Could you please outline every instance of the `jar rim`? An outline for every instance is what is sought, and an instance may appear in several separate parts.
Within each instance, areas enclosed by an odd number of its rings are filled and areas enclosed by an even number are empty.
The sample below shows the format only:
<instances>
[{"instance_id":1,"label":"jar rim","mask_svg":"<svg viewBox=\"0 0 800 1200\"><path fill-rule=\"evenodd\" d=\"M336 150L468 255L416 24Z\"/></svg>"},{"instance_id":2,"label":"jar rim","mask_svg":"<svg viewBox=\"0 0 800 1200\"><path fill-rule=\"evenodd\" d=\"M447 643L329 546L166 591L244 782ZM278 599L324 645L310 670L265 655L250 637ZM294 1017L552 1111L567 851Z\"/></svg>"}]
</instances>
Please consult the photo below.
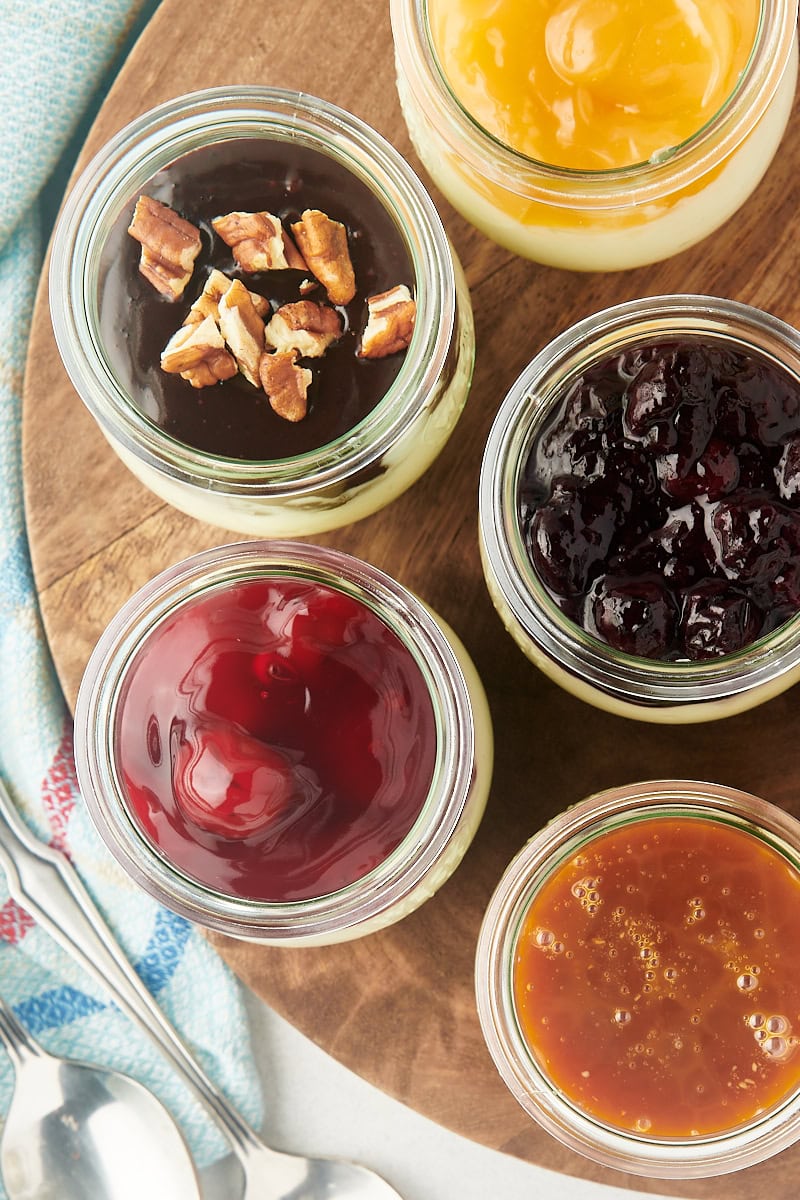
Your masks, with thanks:
<instances>
[{"instance_id":1,"label":"jar rim","mask_svg":"<svg viewBox=\"0 0 800 1200\"><path fill-rule=\"evenodd\" d=\"M588 366L631 345L675 336L733 342L778 363L800 382L800 332L763 310L730 299L680 293L624 302L581 319L553 339L531 360L512 384L496 414L485 447L479 479L479 527L482 555L500 594L518 624L552 662L613 698L647 707L690 706L730 697L775 681L800 665L800 613L739 652L700 662L650 660L623 653L592 636L562 612L539 579L524 545L518 514L517 499L522 468L533 437L575 377Z\"/></svg>"},{"instance_id":2,"label":"jar rim","mask_svg":"<svg viewBox=\"0 0 800 1200\"><path fill-rule=\"evenodd\" d=\"M455 653L435 617L418 597L373 565L344 552L300 542L275 540L232 543L202 551L164 570L136 592L112 618L95 646L81 681L75 709L75 755L78 780L90 814L104 842L124 869L157 900L190 920L235 936L271 941L309 939L355 928L402 902L434 871L466 808L473 783L476 746L469 689ZM166 619L194 600L241 581L285 576L306 579L346 593L370 608L403 643L420 671L432 703L437 733L436 763L429 790L414 825L397 848L366 875L337 891L305 900L274 902L234 897L203 884L170 862L142 831L131 812L116 760L117 709L128 672L148 639Z\"/></svg>"},{"instance_id":3,"label":"jar rim","mask_svg":"<svg viewBox=\"0 0 800 1200\"><path fill-rule=\"evenodd\" d=\"M677 816L722 822L757 837L800 872L800 822L780 808L749 793L714 783L686 779L647 781L605 789L564 810L530 838L509 863L488 904L479 933L475 961L475 989L480 1025L496 1068L517 1102L552 1135L570 1148L599 1163L635 1174L657 1178L698 1178L741 1170L785 1149L800 1137L800 1088L796 1088L768 1112L737 1128L699 1137L650 1139L612 1127L569 1102L534 1059L517 1023L512 985L513 951L524 915L542 884L576 848L613 829L650 818Z\"/></svg>"},{"instance_id":4,"label":"jar rim","mask_svg":"<svg viewBox=\"0 0 800 1200\"><path fill-rule=\"evenodd\" d=\"M72 186L55 229L49 276L50 307L57 346L72 384L97 421L134 456L184 482L233 495L302 496L374 468L414 422L444 368L456 323L455 270L447 234L430 196L408 163L386 139L355 115L310 94L286 89L250 85L203 89L168 100L131 121L100 148ZM328 444L302 454L275 460L237 460L201 451L170 436L145 415L119 384L103 349L97 321L95 296L100 253L113 220L156 170L195 148L240 136L299 141L336 160L373 191L395 223L409 253L415 278L417 313L414 336L390 390L358 424Z\"/></svg>"},{"instance_id":5,"label":"jar rim","mask_svg":"<svg viewBox=\"0 0 800 1200\"><path fill-rule=\"evenodd\" d=\"M424 97L424 110L446 143L478 173L522 197L554 205L597 209L641 204L687 187L732 153L754 128L777 90L794 45L798 7L797 0L760 0L759 22L751 54L735 88L715 115L688 139L645 162L604 170L583 170L551 165L518 152L485 129L456 97L436 54L428 17L429 0L390 0L396 54L416 98Z\"/></svg>"}]
</instances>

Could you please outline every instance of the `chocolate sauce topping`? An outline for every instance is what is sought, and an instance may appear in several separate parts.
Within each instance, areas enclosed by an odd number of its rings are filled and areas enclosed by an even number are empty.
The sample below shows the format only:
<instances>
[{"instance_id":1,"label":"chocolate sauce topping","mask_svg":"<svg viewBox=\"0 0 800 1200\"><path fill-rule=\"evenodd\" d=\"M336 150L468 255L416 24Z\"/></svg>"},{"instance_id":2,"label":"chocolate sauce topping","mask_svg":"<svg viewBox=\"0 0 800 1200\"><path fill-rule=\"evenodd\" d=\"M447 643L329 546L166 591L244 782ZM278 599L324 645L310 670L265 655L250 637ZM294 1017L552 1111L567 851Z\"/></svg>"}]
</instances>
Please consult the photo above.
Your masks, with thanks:
<instances>
[{"instance_id":1,"label":"chocolate sauce topping","mask_svg":"<svg viewBox=\"0 0 800 1200\"><path fill-rule=\"evenodd\" d=\"M390 215L372 192L337 162L317 150L288 142L250 138L221 142L189 153L154 175L141 191L168 205L200 229L203 244L190 282L180 300L168 301L143 278L138 269L140 247L126 232L138 196L134 196L107 239L101 266L100 322L105 351L119 381L137 407L174 438L203 451L241 460L281 459L322 447L350 430L376 406L399 372L405 354L361 361L355 354L367 316L366 298L403 282L414 292L412 265L403 238ZM179 376L166 374L160 367L160 354L200 293L214 267L268 298L273 308L300 299L299 285L310 273L288 270L246 274L235 265L230 248L212 231L211 218L233 211L268 211L281 218L287 227L307 208L317 208L346 226L357 287L355 299L340 309L346 332L320 359L298 360L313 371L307 418L293 424L274 414L264 393L239 376L210 388L196 389ZM307 298L328 302L321 285Z\"/></svg>"}]
</instances>

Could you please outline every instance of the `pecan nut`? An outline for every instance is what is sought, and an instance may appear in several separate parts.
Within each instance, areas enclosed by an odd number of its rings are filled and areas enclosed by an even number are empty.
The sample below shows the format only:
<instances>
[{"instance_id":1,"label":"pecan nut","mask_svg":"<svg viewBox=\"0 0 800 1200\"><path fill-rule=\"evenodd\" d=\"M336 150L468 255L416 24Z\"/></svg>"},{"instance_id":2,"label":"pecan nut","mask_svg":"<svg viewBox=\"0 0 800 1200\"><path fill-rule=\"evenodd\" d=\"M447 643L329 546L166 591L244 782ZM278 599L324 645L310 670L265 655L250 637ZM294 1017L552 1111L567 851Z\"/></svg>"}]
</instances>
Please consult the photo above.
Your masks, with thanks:
<instances>
[{"instance_id":1,"label":"pecan nut","mask_svg":"<svg viewBox=\"0 0 800 1200\"><path fill-rule=\"evenodd\" d=\"M382 358L405 349L409 346L413 333L416 314L416 305L406 285L398 285L388 291L367 298L368 319L357 355L363 358Z\"/></svg>"},{"instance_id":2,"label":"pecan nut","mask_svg":"<svg viewBox=\"0 0 800 1200\"><path fill-rule=\"evenodd\" d=\"M261 384L267 395L270 405L277 415L288 421L295 422L302 420L307 414L307 394L312 378L312 373L309 369L298 366L296 362L297 354L295 350L287 352L264 353L261 358L259 372Z\"/></svg>"},{"instance_id":3,"label":"pecan nut","mask_svg":"<svg viewBox=\"0 0 800 1200\"><path fill-rule=\"evenodd\" d=\"M210 315L215 322L219 322L219 303L234 281L218 269L213 269L210 273L202 291L200 295L191 307L183 323L185 325L198 323ZM249 294L258 315L264 320L271 310L268 299L250 290Z\"/></svg>"},{"instance_id":4,"label":"pecan nut","mask_svg":"<svg viewBox=\"0 0 800 1200\"><path fill-rule=\"evenodd\" d=\"M240 280L234 280L218 302L219 329L245 378L255 386L259 387L259 362L264 349L264 321L257 311L249 291Z\"/></svg>"},{"instance_id":5,"label":"pecan nut","mask_svg":"<svg viewBox=\"0 0 800 1200\"><path fill-rule=\"evenodd\" d=\"M266 345L283 352L295 349L301 357L321 357L330 345L342 335L342 320L338 313L331 307L306 300L285 304L276 311L267 325L265 332Z\"/></svg>"},{"instance_id":6,"label":"pecan nut","mask_svg":"<svg viewBox=\"0 0 800 1200\"><path fill-rule=\"evenodd\" d=\"M235 261L245 271L249 273L273 270L289 269L306 270L306 263L284 228L279 218L267 212L250 213L235 211L211 220L212 226L226 244L232 248Z\"/></svg>"},{"instance_id":7,"label":"pecan nut","mask_svg":"<svg viewBox=\"0 0 800 1200\"><path fill-rule=\"evenodd\" d=\"M324 287L332 304L346 305L353 299L356 289L354 271L350 257L345 226L341 223L330 219L325 213L315 209L307 209L302 214L300 221L292 224L291 228L308 268Z\"/></svg>"},{"instance_id":8,"label":"pecan nut","mask_svg":"<svg viewBox=\"0 0 800 1200\"><path fill-rule=\"evenodd\" d=\"M193 273L194 262L201 248L200 231L168 206L145 195L141 195L136 204L132 220L127 232L142 245L139 270L156 289L171 300L180 298Z\"/></svg>"},{"instance_id":9,"label":"pecan nut","mask_svg":"<svg viewBox=\"0 0 800 1200\"><path fill-rule=\"evenodd\" d=\"M203 388L233 377L237 372L237 363L226 347L217 325L210 316L197 323L181 326L170 340L161 355L161 367L166 372L179 374L195 388Z\"/></svg>"}]
</instances>

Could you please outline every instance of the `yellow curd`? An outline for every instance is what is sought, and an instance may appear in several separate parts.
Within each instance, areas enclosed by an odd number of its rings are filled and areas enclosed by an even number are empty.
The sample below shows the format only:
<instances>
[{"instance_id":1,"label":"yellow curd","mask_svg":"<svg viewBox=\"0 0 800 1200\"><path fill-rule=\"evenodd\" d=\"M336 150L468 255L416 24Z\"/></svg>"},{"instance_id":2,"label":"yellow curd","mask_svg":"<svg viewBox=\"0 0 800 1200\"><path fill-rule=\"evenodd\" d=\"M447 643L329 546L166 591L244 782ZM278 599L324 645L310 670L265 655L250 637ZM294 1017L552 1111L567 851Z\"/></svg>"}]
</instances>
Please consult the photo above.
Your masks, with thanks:
<instances>
[{"instance_id":1,"label":"yellow curd","mask_svg":"<svg viewBox=\"0 0 800 1200\"><path fill-rule=\"evenodd\" d=\"M760 12L760 0L427 0L433 46L443 72L459 102L486 131L512 149L542 163L577 170L608 170L645 162L684 142L699 130L720 110L735 89L755 44Z\"/></svg>"}]
</instances>

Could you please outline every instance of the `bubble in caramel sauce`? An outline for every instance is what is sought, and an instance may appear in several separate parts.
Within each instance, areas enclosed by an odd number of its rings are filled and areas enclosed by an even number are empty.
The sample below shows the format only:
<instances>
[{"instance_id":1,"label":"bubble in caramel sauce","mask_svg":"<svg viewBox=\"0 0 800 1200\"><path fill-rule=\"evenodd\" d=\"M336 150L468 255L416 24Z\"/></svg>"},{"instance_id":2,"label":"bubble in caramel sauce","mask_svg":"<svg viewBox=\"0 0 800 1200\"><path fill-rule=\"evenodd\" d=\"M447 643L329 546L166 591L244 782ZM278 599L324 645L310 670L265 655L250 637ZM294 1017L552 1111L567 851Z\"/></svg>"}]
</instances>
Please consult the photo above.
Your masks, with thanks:
<instances>
[{"instance_id":1,"label":"bubble in caramel sauce","mask_svg":"<svg viewBox=\"0 0 800 1200\"><path fill-rule=\"evenodd\" d=\"M743 992L750 992L755 990L758 986L758 980L756 975L750 972L746 972L738 976L736 983L737 988Z\"/></svg>"},{"instance_id":2,"label":"bubble in caramel sauce","mask_svg":"<svg viewBox=\"0 0 800 1200\"><path fill-rule=\"evenodd\" d=\"M629 1024L632 1018L632 1013L627 1009L619 1008L614 1011L613 1019L616 1024L621 1026Z\"/></svg>"},{"instance_id":3,"label":"bubble in caramel sauce","mask_svg":"<svg viewBox=\"0 0 800 1200\"><path fill-rule=\"evenodd\" d=\"M600 878L592 876L586 876L574 883L571 888L571 893L585 911L591 915L596 914L602 901L600 890Z\"/></svg>"},{"instance_id":4,"label":"bubble in caramel sauce","mask_svg":"<svg viewBox=\"0 0 800 1200\"><path fill-rule=\"evenodd\" d=\"M552 946L555 941L555 936L552 931L545 929L537 929L534 935L534 940L536 945L543 948Z\"/></svg>"}]
</instances>

